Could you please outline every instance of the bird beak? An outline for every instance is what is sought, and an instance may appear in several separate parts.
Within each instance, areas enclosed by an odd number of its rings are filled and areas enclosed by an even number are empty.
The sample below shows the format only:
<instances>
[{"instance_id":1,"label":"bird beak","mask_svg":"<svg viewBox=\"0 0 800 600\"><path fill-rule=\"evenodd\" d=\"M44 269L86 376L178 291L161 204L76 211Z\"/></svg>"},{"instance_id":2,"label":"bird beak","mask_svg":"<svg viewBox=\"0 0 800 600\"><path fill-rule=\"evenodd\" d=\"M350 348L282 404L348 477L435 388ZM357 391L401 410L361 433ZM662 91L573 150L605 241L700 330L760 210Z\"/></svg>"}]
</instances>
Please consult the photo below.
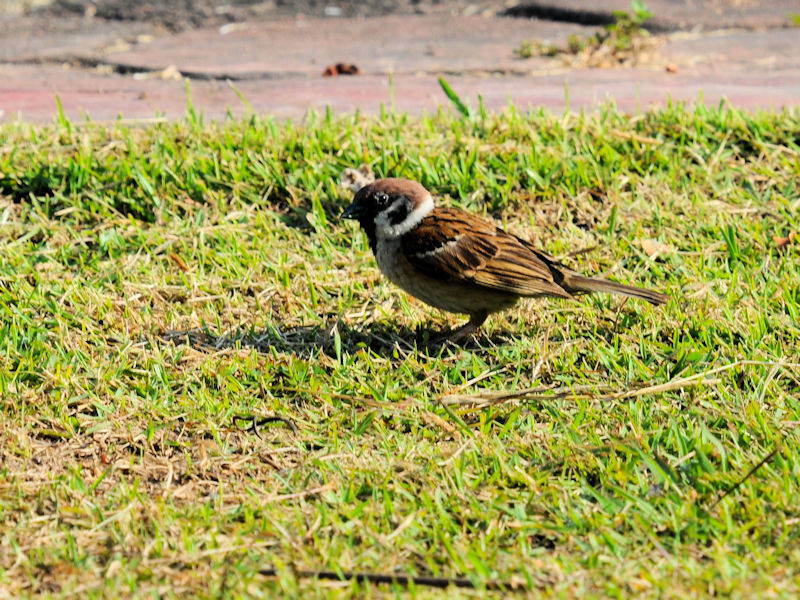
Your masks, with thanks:
<instances>
[{"instance_id":1,"label":"bird beak","mask_svg":"<svg viewBox=\"0 0 800 600\"><path fill-rule=\"evenodd\" d=\"M364 214L364 207L354 201L346 210L342 213L341 218L350 219L357 219Z\"/></svg>"}]
</instances>

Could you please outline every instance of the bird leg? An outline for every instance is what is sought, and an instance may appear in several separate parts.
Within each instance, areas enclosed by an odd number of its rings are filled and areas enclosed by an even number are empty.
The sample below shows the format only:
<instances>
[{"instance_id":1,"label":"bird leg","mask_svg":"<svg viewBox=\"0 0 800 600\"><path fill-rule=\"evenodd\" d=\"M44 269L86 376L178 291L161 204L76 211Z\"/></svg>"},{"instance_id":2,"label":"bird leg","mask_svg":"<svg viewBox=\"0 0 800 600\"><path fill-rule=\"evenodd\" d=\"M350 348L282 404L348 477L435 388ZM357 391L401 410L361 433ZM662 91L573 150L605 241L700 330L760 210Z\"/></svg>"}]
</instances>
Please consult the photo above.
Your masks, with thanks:
<instances>
[{"instance_id":1,"label":"bird leg","mask_svg":"<svg viewBox=\"0 0 800 600\"><path fill-rule=\"evenodd\" d=\"M488 317L488 311L481 311L476 313L471 314L468 322L462 326L455 329L443 332L439 334L432 339L433 344L453 343L454 344L462 341L479 329Z\"/></svg>"}]
</instances>

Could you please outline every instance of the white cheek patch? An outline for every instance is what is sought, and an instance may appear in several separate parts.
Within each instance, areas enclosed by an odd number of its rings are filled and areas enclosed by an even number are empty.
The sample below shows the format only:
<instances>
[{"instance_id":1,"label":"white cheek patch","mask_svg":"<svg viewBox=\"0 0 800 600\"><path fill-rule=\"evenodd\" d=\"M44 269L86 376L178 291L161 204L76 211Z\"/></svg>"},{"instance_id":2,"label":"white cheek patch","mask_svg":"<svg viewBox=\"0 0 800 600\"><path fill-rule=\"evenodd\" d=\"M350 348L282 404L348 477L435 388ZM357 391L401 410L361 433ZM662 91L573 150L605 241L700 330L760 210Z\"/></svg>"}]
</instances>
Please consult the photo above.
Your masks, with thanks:
<instances>
[{"instance_id":1,"label":"white cheek patch","mask_svg":"<svg viewBox=\"0 0 800 600\"><path fill-rule=\"evenodd\" d=\"M393 210L399 207L401 203L409 203L408 199L404 197L399 198L386 209L379 213L375 219L376 233L379 238L388 239L399 237L410 231L420 223L434 208L434 204L432 196L428 194L418 207L411 211L405 219L399 223L393 224L389 217Z\"/></svg>"}]
</instances>

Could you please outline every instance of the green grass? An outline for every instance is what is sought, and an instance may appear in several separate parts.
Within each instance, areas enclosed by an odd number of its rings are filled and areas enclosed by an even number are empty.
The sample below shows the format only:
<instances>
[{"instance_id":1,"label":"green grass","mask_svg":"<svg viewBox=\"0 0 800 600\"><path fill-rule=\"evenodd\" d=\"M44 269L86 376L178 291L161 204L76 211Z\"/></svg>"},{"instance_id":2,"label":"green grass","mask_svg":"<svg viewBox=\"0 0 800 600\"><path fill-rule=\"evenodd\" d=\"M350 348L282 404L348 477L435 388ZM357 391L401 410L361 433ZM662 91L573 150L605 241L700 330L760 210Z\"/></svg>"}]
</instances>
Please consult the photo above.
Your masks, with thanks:
<instances>
[{"instance_id":1,"label":"green grass","mask_svg":"<svg viewBox=\"0 0 800 600\"><path fill-rule=\"evenodd\" d=\"M0 133L0 588L12 596L259 596L286 595L352 597L401 594L397 586L309 579L299 571L322 570L467 577L479 591L449 589L449 596L479 596L489 580L521 582L532 596L793 597L800 591L800 449L800 252L796 241L779 248L772 237L800 230L800 119L797 113L751 114L726 107L672 107L631 117L609 107L587 115L476 111L467 118L439 114L419 119L389 113L373 118L312 115L299 125L257 118L208 123L192 111L184 122L139 126L60 122L52 126L4 125ZM429 332L464 322L415 302L381 278L360 231L336 217L352 196L337 185L341 170L367 162L377 174L416 178L448 203L487 214L556 255L595 247L568 260L577 269L663 290L671 299L663 308L604 296L526 302L494 318L463 348L424 349ZM251 431L236 415L281 416L298 429L278 421ZM645 240L656 241L667 251L648 257ZM414 585L417 597L438 597L441 592ZM746 479L748 471L777 447L779 451Z\"/></svg>"}]
</instances>

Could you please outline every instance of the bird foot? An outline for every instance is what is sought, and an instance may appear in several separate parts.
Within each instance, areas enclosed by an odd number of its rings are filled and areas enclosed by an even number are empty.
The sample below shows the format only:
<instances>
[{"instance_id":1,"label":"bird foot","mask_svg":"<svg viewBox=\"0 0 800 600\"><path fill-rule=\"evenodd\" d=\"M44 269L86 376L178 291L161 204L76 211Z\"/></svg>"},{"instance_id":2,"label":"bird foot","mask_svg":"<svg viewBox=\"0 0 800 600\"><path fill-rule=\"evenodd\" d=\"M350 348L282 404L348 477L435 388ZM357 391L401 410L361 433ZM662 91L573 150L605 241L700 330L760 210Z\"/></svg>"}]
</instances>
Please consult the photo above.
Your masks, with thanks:
<instances>
[{"instance_id":1,"label":"bird foot","mask_svg":"<svg viewBox=\"0 0 800 600\"><path fill-rule=\"evenodd\" d=\"M472 315L467 323L455 329L444 331L432 337L429 342L429 346L442 346L446 344L451 344L456 346L462 342L477 331L486 319L488 315L487 313L479 313L475 315Z\"/></svg>"}]
</instances>

